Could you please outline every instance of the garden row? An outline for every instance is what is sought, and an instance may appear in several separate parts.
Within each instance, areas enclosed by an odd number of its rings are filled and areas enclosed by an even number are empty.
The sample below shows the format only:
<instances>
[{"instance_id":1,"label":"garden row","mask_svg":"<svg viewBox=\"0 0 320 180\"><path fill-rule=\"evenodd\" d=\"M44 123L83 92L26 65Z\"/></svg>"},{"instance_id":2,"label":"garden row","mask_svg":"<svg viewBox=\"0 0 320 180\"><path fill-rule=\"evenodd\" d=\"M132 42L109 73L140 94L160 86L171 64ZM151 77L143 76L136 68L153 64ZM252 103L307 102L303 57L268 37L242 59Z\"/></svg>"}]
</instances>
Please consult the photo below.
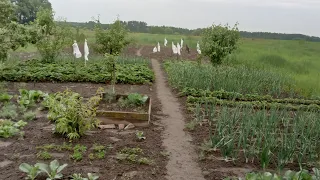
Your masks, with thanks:
<instances>
[{"instance_id":1,"label":"garden row","mask_svg":"<svg viewBox=\"0 0 320 180\"><path fill-rule=\"evenodd\" d=\"M204 111L196 111L197 121L201 121L207 116L209 121L209 141L203 150L208 154L213 151L220 153L225 160L234 162L259 164L263 169L270 168L277 168L281 170L290 164L303 168L308 168L316 166L319 156L318 151L320 144L317 139L320 138L320 134L318 130L320 127L320 121L318 121L319 111L315 112L299 112L293 114L284 110L268 110L264 109L257 111L251 108L241 107L231 108L227 106L221 106L211 105Z\"/></svg>"},{"instance_id":2,"label":"garden row","mask_svg":"<svg viewBox=\"0 0 320 180\"><path fill-rule=\"evenodd\" d=\"M283 99L275 98L271 97L273 96L268 95L248 94L243 94L235 92L228 92L223 90L215 91L203 90L199 90L192 88L185 88L178 94L181 96L203 97L214 97L220 99L228 100L233 101L258 101L272 103L290 104L301 105L312 105L312 104L316 105L320 105L320 100L299 99L295 98L281 98Z\"/></svg>"},{"instance_id":3,"label":"garden row","mask_svg":"<svg viewBox=\"0 0 320 180\"><path fill-rule=\"evenodd\" d=\"M215 97L198 97L188 96L187 101L188 104L192 106L196 104L208 104L223 105L231 107L246 107L256 109L276 109L280 110L297 111L318 111L320 110L320 106L315 104L306 105L302 104L298 105L294 104L290 104L276 103L274 102L270 103L266 101L236 101L221 99L219 99Z\"/></svg>"},{"instance_id":4,"label":"garden row","mask_svg":"<svg viewBox=\"0 0 320 180\"><path fill-rule=\"evenodd\" d=\"M31 60L32 61L14 63L16 62L6 62L1 69L0 74L0 81L37 82L84 82L105 83L111 81L112 77L112 73L108 69L108 65L102 60L91 61L85 66L82 61L57 61L50 63L50 64L35 60ZM145 61L137 61L130 59L123 59L118 61L119 63L116 64L116 83L131 84L142 84L149 83L154 81L154 75L153 71L149 68L149 64Z\"/></svg>"},{"instance_id":5,"label":"garden row","mask_svg":"<svg viewBox=\"0 0 320 180\"><path fill-rule=\"evenodd\" d=\"M164 63L164 67L168 75L170 84L175 88L181 91L186 88L192 89L214 91L223 90L229 92L236 92L242 94L251 94L268 95L277 98L284 98L291 97L289 98L302 97L297 90L296 83L293 79L287 76L280 74L268 71L254 69L243 66L236 66L234 67L221 65L217 66L212 66L209 64L198 64L194 62L183 62L167 61Z\"/></svg>"}]
</instances>

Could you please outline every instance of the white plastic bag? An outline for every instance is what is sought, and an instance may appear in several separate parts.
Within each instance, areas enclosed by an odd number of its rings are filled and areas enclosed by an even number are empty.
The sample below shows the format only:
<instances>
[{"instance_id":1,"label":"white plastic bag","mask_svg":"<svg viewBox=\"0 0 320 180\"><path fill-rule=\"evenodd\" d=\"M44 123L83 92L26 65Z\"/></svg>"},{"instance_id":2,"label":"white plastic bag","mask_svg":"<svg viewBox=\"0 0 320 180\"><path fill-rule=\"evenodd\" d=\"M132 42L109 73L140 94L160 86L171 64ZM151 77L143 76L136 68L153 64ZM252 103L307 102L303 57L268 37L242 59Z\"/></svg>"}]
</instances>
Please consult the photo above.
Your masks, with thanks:
<instances>
[{"instance_id":1,"label":"white plastic bag","mask_svg":"<svg viewBox=\"0 0 320 180\"><path fill-rule=\"evenodd\" d=\"M181 47L179 43L177 43L177 51L178 55L181 55Z\"/></svg>"},{"instance_id":2,"label":"white plastic bag","mask_svg":"<svg viewBox=\"0 0 320 180\"><path fill-rule=\"evenodd\" d=\"M85 40L84 47L84 55L85 61L88 61L89 49L86 38Z\"/></svg>"},{"instance_id":3,"label":"white plastic bag","mask_svg":"<svg viewBox=\"0 0 320 180\"><path fill-rule=\"evenodd\" d=\"M166 38L164 40L164 46L166 47L168 42Z\"/></svg>"},{"instance_id":4,"label":"white plastic bag","mask_svg":"<svg viewBox=\"0 0 320 180\"><path fill-rule=\"evenodd\" d=\"M184 43L183 39L181 39L181 50L183 47L183 43Z\"/></svg>"},{"instance_id":5,"label":"white plastic bag","mask_svg":"<svg viewBox=\"0 0 320 180\"><path fill-rule=\"evenodd\" d=\"M154 47L153 52L154 53L158 52L157 51L157 47Z\"/></svg>"},{"instance_id":6,"label":"white plastic bag","mask_svg":"<svg viewBox=\"0 0 320 180\"><path fill-rule=\"evenodd\" d=\"M177 53L177 48L173 42L172 43L172 48L173 54L177 54L178 52Z\"/></svg>"},{"instance_id":7,"label":"white plastic bag","mask_svg":"<svg viewBox=\"0 0 320 180\"><path fill-rule=\"evenodd\" d=\"M158 47L157 45L158 49L157 49L159 53L160 51L160 43L158 41Z\"/></svg>"},{"instance_id":8,"label":"white plastic bag","mask_svg":"<svg viewBox=\"0 0 320 180\"><path fill-rule=\"evenodd\" d=\"M78 45L76 41L75 40L73 46L72 44L73 48L73 55L77 58L81 58L82 56L82 55L79 49Z\"/></svg>"}]
</instances>

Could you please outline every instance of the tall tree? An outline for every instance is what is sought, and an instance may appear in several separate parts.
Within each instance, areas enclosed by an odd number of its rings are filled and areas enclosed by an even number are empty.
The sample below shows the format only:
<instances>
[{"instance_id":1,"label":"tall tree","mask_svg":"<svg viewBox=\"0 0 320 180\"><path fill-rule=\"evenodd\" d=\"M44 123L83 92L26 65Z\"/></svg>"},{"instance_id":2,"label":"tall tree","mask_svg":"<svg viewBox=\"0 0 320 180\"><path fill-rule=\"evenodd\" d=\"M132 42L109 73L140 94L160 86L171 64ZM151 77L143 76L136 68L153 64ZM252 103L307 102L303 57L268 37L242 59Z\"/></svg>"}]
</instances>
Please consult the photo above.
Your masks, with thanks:
<instances>
[{"instance_id":1,"label":"tall tree","mask_svg":"<svg viewBox=\"0 0 320 180\"><path fill-rule=\"evenodd\" d=\"M47 0L11 0L11 1L15 6L15 14L18 22L22 24L26 24L32 22L36 19L37 12L42 8L44 9L48 9L52 10L52 8L51 3Z\"/></svg>"}]
</instances>

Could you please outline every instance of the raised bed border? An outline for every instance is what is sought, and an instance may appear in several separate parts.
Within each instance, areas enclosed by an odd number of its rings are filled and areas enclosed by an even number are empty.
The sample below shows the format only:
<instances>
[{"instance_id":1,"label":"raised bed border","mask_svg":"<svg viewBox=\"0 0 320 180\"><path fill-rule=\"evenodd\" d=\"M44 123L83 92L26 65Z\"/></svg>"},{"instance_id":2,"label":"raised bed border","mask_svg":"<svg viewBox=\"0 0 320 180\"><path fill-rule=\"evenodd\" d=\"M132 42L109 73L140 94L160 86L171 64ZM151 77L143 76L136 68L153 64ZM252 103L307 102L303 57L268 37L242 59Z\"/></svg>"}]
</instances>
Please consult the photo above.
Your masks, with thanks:
<instances>
[{"instance_id":1,"label":"raised bed border","mask_svg":"<svg viewBox=\"0 0 320 180\"><path fill-rule=\"evenodd\" d=\"M150 97L148 96L147 102L145 103L148 103L148 112L146 113L127 112L123 111L111 111L97 110L97 112L96 116L99 117L108 118L114 121L116 120L123 121L127 121L134 124L136 122L142 123L147 121L149 125L151 118L151 106L152 102ZM121 94L117 94L116 97L117 101L120 97L124 97L125 98L129 96L127 95ZM103 97L104 97L105 93L102 93Z\"/></svg>"}]
</instances>

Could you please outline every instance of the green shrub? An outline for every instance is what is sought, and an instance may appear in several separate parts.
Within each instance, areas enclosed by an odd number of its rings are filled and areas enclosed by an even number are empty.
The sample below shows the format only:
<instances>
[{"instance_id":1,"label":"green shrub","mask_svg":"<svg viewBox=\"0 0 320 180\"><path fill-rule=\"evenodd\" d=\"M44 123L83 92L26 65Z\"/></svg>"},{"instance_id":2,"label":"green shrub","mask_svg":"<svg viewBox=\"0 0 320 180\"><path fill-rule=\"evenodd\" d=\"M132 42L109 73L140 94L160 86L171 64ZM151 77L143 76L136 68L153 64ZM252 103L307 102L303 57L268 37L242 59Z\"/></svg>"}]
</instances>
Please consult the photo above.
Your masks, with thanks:
<instances>
[{"instance_id":1,"label":"green shrub","mask_svg":"<svg viewBox=\"0 0 320 180\"><path fill-rule=\"evenodd\" d=\"M81 137L86 131L91 129L97 126L99 121L95 118L96 114L96 108L101 98L100 94L89 99L88 102L84 103L83 99L80 95L69 90L65 90L64 92L59 92L52 96L48 97L45 104L49 110L48 114L48 118L55 123L55 132L65 135L70 139L76 139Z\"/></svg>"},{"instance_id":2,"label":"green shrub","mask_svg":"<svg viewBox=\"0 0 320 180\"><path fill-rule=\"evenodd\" d=\"M223 26L219 25L213 25L205 29L202 35L202 46L201 50L203 55L208 56L210 59L212 64L221 64L223 59L224 58L229 54L231 54L237 47L237 42L240 38L240 34L238 29L237 24L232 28L227 25Z\"/></svg>"}]
</instances>

